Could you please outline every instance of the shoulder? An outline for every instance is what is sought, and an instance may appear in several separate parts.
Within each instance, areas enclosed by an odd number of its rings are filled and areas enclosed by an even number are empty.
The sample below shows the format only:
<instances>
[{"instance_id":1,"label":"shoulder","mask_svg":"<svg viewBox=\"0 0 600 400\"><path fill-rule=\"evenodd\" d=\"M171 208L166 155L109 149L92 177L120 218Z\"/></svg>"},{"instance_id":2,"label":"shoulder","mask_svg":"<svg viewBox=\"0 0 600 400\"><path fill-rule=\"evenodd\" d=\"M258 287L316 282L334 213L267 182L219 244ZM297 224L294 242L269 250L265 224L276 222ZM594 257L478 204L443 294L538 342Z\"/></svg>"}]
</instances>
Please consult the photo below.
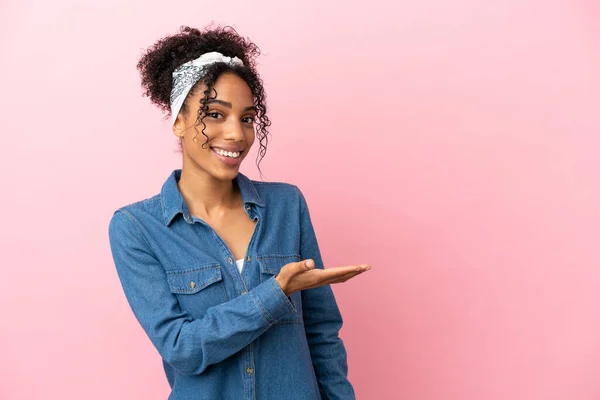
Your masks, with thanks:
<instances>
[{"instance_id":1,"label":"shoulder","mask_svg":"<svg viewBox=\"0 0 600 400\"><path fill-rule=\"evenodd\" d=\"M109 229L110 233L123 232L133 233L141 227L141 221L148 219L158 219L162 217L162 213L161 196L157 194L151 197L147 198L124 205L114 210L109 225Z\"/></svg>"},{"instance_id":2,"label":"shoulder","mask_svg":"<svg viewBox=\"0 0 600 400\"><path fill-rule=\"evenodd\" d=\"M302 196L302 194L298 186L290 183L280 182L272 182L256 181L252 180L251 182L255 188L261 199L263 202L268 203L273 201L282 202L293 202L298 203L298 202Z\"/></svg>"},{"instance_id":3,"label":"shoulder","mask_svg":"<svg viewBox=\"0 0 600 400\"><path fill-rule=\"evenodd\" d=\"M273 182L251 181L258 193L261 200L269 210L277 210L285 215L299 215L303 216L309 214L307 200L300 188L295 184L280 182Z\"/></svg>"},{"instance_id":4,"label":"shoulder","mask_svg":"<svg viewBox=\"0 0 600 400\"><path fill-rule=\"evenodd\" d=\"M122 206L115 210L114 214L122 213L131 215L132 216L137 216L141 214L151 214L160 213L162 210L162 199L159 193L154 196L141 200L128 204Z\"/></svg>"}]
</instances>

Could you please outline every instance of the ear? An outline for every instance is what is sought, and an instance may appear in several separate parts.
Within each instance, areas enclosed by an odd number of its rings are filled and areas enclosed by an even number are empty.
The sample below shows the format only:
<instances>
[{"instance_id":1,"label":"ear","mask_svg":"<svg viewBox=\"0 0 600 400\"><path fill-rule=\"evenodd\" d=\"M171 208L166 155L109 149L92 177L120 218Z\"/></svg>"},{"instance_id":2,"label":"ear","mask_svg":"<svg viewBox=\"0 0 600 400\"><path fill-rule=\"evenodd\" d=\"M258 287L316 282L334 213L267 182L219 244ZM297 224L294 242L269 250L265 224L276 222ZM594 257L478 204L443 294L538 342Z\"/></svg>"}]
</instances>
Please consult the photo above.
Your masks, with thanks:
<instances>
[{"instance_id":1,"label":"ear","mask_svg":"<svg viewBox=\"0 0 600 400\"><path fill-rule=\"evenodd\" d=\"M181 112L177 115L177 116L172 128L173 130L173 134L181 139L183 139L184 135L185 125L183 116Z\"/></svg>"}]
</instances>

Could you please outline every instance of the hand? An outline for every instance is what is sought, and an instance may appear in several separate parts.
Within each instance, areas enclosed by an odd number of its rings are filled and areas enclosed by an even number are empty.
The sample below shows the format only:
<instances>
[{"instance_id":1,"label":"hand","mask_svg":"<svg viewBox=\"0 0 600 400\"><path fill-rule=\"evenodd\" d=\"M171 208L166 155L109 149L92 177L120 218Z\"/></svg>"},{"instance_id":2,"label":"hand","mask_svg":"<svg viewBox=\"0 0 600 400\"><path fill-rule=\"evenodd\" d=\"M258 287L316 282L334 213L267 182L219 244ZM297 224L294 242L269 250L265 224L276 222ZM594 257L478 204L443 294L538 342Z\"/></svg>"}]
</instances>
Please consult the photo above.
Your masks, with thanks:
<instances>
[{"instance_id":1,"label":"hand","mask_svg":"<svg viewBox=\"0 0 600 400\"><path fill-rule=\"evenodd\" d=\"M287 297L297 291L323 286L329 284L342 283L372 268L368 264L345 266L323 269L315 269L314 261L309 259L284 265L281 269L279 273L275 278Z\"/></svg>"}]
</instances>

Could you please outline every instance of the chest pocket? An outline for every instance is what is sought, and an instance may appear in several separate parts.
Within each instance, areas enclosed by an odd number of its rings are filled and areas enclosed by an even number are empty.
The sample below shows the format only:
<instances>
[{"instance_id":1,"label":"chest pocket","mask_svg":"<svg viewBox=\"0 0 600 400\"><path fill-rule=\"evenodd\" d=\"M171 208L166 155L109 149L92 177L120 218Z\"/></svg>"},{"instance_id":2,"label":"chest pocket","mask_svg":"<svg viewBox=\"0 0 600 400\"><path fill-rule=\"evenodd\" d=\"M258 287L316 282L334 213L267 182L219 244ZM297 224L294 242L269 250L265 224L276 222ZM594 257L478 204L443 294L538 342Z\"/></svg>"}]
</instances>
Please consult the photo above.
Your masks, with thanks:
<instances>
[{"instance_id":1,"label":"chest pocket","mask_svg":"<svg viewBox=\"0 0 600 400\"><path fill-rule=\"evenodd\" d=\"M260 279L261 283L278 274L283 266L289 263L301 261L300 256L296 255L278 255L265 255L257 257L260 270ZM288 312L278 319L277 324L296 323L303 323L302 312L302 308L301 291L296 292L291 294L288 299L293 303L296 313Z\"/></svg>"},{"instance_id":2,"label":"chest pocket","mask_svg":"<svg viewBox=\"0 0 600 400\"><path fill-rule=\"evenodd\" d=\"M205 265L192 269L167 271L167 278L169 286L171 292L177 295L178 300L182 309L190 313L195 319L204 316L208 308L215 306L227 301L227 296L222 277L220 265L216 264L214 265Z\"/></svg>"}]
</instances>

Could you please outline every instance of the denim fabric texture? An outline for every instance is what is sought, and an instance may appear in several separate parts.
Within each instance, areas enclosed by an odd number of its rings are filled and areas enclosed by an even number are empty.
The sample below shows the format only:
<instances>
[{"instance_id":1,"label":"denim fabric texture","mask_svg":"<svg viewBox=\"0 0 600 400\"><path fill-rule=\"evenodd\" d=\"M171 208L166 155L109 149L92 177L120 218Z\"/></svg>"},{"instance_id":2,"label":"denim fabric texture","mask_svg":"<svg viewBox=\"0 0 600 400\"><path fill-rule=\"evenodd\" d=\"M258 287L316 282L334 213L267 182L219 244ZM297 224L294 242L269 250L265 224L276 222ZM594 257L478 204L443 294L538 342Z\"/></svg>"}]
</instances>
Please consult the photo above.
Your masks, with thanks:
<instances>
[{"instance_id":1,"label":"denim fabric texture","mask_svg":"<svg viewBox=\"0 0 600 400\"><path fill-rule=\"evenodd\" d=\"M338 334L342 324L342 318L330 285L294 293L287 297L274 278L285 264L311 258L318 268L324 268L305 198L296 186L284 183L270 183L254 181L239 173L233 182L239 186L248 217L257 223L245 257L242 273L238 271L233 256L225 243L209 225L191 215L177 186L182 170L174 170L156 196L121 208L113 214L109 227L110 244L118 276L131 309L160 355L171 390L170 400L318 400L355 400L353 388L347 378L347 359L345 347Z\"/></svg>"}]
</instances>

